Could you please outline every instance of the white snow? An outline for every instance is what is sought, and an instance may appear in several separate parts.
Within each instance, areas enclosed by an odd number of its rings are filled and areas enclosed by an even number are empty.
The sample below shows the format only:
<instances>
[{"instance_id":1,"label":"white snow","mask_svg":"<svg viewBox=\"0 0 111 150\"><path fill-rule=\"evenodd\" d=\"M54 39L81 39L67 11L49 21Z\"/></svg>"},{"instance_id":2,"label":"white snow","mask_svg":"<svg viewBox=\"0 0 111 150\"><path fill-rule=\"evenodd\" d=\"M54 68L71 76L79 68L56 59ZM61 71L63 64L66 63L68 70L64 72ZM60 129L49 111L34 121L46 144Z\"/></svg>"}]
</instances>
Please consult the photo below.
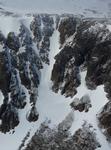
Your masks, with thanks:
<instances>
[{"instance_id":1,"label":"white snow","mask_svg":"<svg viewBox=\"0 0 111 150\"><path fill-rule=\"evenodd\" d=\"M111 31L111 25L107 25L108 30Z\"/></svg>"},{"instance_id":2,"label":"white snow","mask_svg":"<svg viewBox=\"0 0 111 150\"><path fill-rule=\"evenodd\" d=\"M21 24L26 25L24 26L28 28L26 29L30 29L30 23L31 23L33 19L33 15L28 15L30 16L26 15L20 15L22 16L18 17L20 21ZM30 31L29 30L29 32L30 32Z\"/></svg>"},{"instance_id":3,"label":"white snow","mask_svg":"<svg viewBox=\"0 0 111 150\"><path fill-rule=\"evenodd\" d=\"M24 47L20 47L18 52L16 53L19 54L26 52L25 51L25 45Z\"/></svg>"},{"instance_id":4,"label":"white snow","mask_svg":"<svg viewBox=\"0 0 111 150\"><path fill-rule=\"evenodd\" d=\"M18 18L17 18L10 16L0 16L0 29L6 38L8 36L6 35L10 32L13 32L18 33L19 31L20 26L20 22L19 22Z\"/></svg>"},{"instance_id":5,"label":"white snow","mask_svg":"<svg viewBox=\"0 0 111 150\"><path fill-rule=\"evenodd\" d=\"M71 111L69 104L70 104L71 100L72 99L68 98L67 99L59 93L59 94L54 93L51 89L51 74L55 60L54 61L54 56L60 51L59 48L59 32L56 30L55 30L52 37L51 38L50 43L51 41L50 50L50 66L44 65L44 69L42 70L42 74L41 81L39 89L39 98L37 104L37 106L40 117L43 121L48 118L50 121L51 119L52 126L55 125L56 125L64 119L67 114Z\"/></svg>"},{"instance_id":6,"label":"white snow","mask_svg":"<svg viewBox=\"0 0 111 150\"><path fill-rule=\"evenodd\" d=\"M3 52L4 50L3 45L0 45L0 52Z\"/></svg>"},{"instance_id":7,"label":"white snow","mask_svg":"<svg viewBox=\"0 0 111 150\"><path fill-rule=\"evenodd\" d=\"M65 118L58 126L59 129L63 129L64 131L70 129L70 127L71 127L74 120L74 116L73 109Z\"/></svg>"},{"instance_id":8,"label":"white snow","mask_svg":"<svg viewBox=\"0 0 111 150\"><path fill-rule=\"evenodd\" d=\"M100 17L107 16L109 15L111 10L110 5L111 0L30 0L1 0L1 7L14 12L25 13L51 13L55 14L55 13L59 14L64 13L70 13L74 14L79 15L79 14L84 15L88 17Z\"/></svg>"}]
</instances>

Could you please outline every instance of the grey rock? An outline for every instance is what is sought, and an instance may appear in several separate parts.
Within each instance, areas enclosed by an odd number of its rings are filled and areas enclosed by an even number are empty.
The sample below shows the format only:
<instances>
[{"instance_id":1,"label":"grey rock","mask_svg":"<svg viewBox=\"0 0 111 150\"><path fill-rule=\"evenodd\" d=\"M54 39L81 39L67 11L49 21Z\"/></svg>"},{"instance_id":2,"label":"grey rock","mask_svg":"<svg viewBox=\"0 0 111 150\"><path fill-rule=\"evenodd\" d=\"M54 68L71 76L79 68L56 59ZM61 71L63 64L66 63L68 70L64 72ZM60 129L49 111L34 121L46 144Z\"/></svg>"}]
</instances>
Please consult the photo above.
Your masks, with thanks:
<instances>
[{"instance_id":1,"label":"grey rock","mask_svg":"<svg viewBox=\"0 0 111 150\"><path fill-rule=\"evenodd\" d=\"M70 104L71 106L74 110L77 110L81 112L83 111L88 112L90 107L91 107L91 101L89 95L84 95L84 96L79 99L80 98L75 98L73 102Z\"/></svg>"},{"instance_id":2,"label":"grey rock","mask_svg":"<svg viewBox=\"0 0 111 150\"><path fill-rule=\"evenodd\" d=\"M38 120L39 116L39 115L35 106L34 105L28 113L27 116L27 120L30 122L34 122Z\"/></svg>"}]
</instances>

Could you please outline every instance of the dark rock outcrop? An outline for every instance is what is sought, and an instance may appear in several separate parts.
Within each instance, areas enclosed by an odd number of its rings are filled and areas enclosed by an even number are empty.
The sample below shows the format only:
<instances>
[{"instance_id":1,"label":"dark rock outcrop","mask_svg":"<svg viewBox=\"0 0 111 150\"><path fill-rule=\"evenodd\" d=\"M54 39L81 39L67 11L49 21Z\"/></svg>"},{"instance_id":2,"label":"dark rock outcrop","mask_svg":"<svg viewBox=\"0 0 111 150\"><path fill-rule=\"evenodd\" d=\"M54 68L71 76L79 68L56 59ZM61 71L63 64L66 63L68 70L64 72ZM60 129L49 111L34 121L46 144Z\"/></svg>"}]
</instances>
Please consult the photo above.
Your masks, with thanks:
<instances>
[{"instance_id":1,"label":"dark rock outcrop","mask_svg":"<svg viewBox=\"0 0 111 150\"><path fill-rule=\"evenodd\" d=\"M27 120L30 122L34 122L38 120L39 116L39 115L35 106L34 105L28 113L27 116Z\"/></svg>"},{"instance_id":2,"label":"dark rock outcrop","mask_svg":"<svg viewBox=\"0 0 111 150\"><path fill-rule=\"evenodd\" d=\"M14 32L10 32L7 37L6 42L6 44L8 47L16 52L19 50L20 46L19 39L15 34Z\"/></svg>"},{"instance_id":3,"label":"dark rock outcrop","mask_svg":"<svg viewBox=\"0 0 111 150\"><path fill-rule=\"evenodd\" d=\"M104 128L104 133L107 137L108 140L111 141L111 101L109 101L103 108L101 112L97 115L99 121L99 125L103 130Z\"/></svg>"},{"instance_id":4,"label":"dark rock outcrop","mask_svg":"<svg viewBox=\"0 0 111 150\"><path fill-rule=\"evenodd\" d=\"M2 120L2 124L0 126L0 131L4 133L11 131L10 130L15 128L19 123L18 111L17 110L13 105L9 104L6 106L3 104L0 109L0 119Z\"/></svg>"},{"instance_id":5,"label":"dark rock outcrop","mask_svg":"<svg viewBox=\"0 0 111 150\"><path fill-rule=\"evenodd\" d=\"M40 15L35 16L33 21L32 22L30 26L30 28L34 36L34 39L37 43L37 47L39 50L39 55L41 59L41 60L47 64L49 64L50 60L49 59L50 43L50 38L52 35L54 30L53 25L54 25L54 21L52 17L50 15L44 14L40 16Z\"/></svg>"},{"instance_id":6,"label":"dark rock outcrop","mask_svg":"<svg viewBox=\"0 0 111 150\"><path fill-rule=\"evenodd\" d=\"M71 36L75 33L77 25L77 21L76 18L72 17L63 17L65 18L61 19L60 24L58 28L58 29L60 33L60 43L63 44L67 38Z\"/></svg>"},{"instance_id":7,"label":"dark rock outcrop","mask_svg":"<svg viewBox=\"0 0 111 150\"><path fill-rule=\"evenodd\" d=\"M41 124L40 128L32 138L31 140L25 149L26 150L44 150L48 149L53 150L81 150L79 149L88 150L94 150L99 147L100 147L100 145L97 140L95 132L90 130L90 127L87 125L83 125L83 127L77 130L73 136L71 136L68 130L64 131L64 130L51 129L47 124L43 123L44 124Z\"/></svg>"},{"instance_id":8,"label":"dark rock outcrop","mask_svg":"<svg viewBox=\"0 0 111 150\"><path fill-rule=\"evenodd\" d=\"M89 95L84 95L81 99L77 98L75 98L73 102L70 104L71 106L74 110L79 110L77 111L84 112L82 111L88 112L90 107L93 107L91 105L91 101Z\"/></svg>"},{"instance_id":9,"label":"dark rock outcrop","mask_svg":"<svg viewBox=\"0 0 111 150\"><path fill-rule=\"evenodd\" d=\"M110 69L111 71L110 65L111 53L110 55L111 49L111 33L109 29L107 27L105 21L100 21L88 19L80 20L75 19L75 21L70 23L67 18L65 19L63 18L59 24L60 32L60 37L63 36L62 39L67 38L61 42L65 44L61 47L61 51L55 57L55 63L52 71L52 75L51 80L52 78L53 84L52 88L56 93L60 89L62 94L66 95L66 97L72 97L76 94L77 90L76 91L77 88L80 84L80 79L79 74L81 66L81 65L85 64L86 69L87 71L86 80L86 84L88 88L92 90L97 88L96 87L103 84L104 84L105 88L108 92L107 97L110 98L110 78ZM67 28L67 23L69 27L72 23L74 28L76 24L76 29L70 31L65 29ZM67 68L70 68L66 80L65 76ZM62 33L61 30L62 30L66 30Z\"/></svg>"},{"instance_id":10,"label":"dark rock outcrop","mask_svg":"<svg viewBox=\"0 0 111 150\"><path fill-rule=\"evenodd\" d=\"M21 20L20 25L19 33L11 32L10 31L5 39L4 35L0 31L0 89L3 94L4 98L3 103L0 107L1 130L4 134L5 133L16 127L19 123L19 118L18 109L24 109L28 102L31 107L30 113L27 112L26 111L26 115L28 113L27 120L30 122L39 120L38 119L39 115L37 111L35 106L37 101L38 93L38 87L40 83L41 71L40 71L43 67L43 62L47 64L49 64L49 60L50 42L50 38L52 35L54 30L53 26L54 24L53 17L50 16L52 15L41 14L43 15L37 15L33 16L33 20L30 25L29 29Z\"/></svg>"},{"instance_id":11,"label":"dark rock outcrop","mask_svg":"<svg viewBox=\"0 0 111 150\"><path fill-rule=\"evenodd\" d=\"M61 89L61 94L65 94L67 98L68 96L72 97L77 93L76 88L77 87L81 84L80 83L79 68L78 67L74 65L75 61L74 56L73 58L74 53L74 49L71 47L67 46L62 49L60 53L55 56L56 61L53 68L52 73L52 75L51 80L52 80L54 84L52 88L55 92L58 92L59 89ZM63 83L64 81L64 85L62 85Z\"/></svg>"},{"instance_id":12,"label":"dark rock outcrop","mask_svg":"<svg viewBox=\"0 0 111 150\"><path fill-rule=\"evenodd\" d=\"M82 148L84 150L94 150L102 146L97 142L97 141L95 132L90 130L90 124L89 126L87 125L83 125L83 127L82 128L77 130L75 133L73 137L73 139L75 143L75 147L73 145L73 148L71 149L73 149L76 147L77 150L80 150Z\"/></svg>"}]
</instances>

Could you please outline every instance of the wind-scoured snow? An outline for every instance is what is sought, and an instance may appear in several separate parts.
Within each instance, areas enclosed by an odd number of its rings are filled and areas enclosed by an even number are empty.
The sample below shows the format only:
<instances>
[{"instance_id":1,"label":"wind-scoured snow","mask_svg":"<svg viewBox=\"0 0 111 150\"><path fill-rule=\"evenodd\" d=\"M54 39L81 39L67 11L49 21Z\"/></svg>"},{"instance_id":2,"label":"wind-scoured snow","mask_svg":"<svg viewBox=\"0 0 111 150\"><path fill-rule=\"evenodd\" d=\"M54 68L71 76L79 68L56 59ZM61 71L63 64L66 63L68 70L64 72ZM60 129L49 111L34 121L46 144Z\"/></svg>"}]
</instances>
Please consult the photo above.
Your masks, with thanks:
<instances>
[{"instance_id":1,"label":"wind-scoured snow","mask_svg":"<svg viewBox=\"0 0 111 150\"><path fill-rule=\"evenodd\" d=\"M110 7L111 1L109 0L30 0L1 0L1 7L14 12L25 13L30 13L28 12L35 13L55 13L59 14L64 13L70 13L78 15L83 15L89 17L105 17L110 15L111 8Z\"/></svg>"}]
</instances>

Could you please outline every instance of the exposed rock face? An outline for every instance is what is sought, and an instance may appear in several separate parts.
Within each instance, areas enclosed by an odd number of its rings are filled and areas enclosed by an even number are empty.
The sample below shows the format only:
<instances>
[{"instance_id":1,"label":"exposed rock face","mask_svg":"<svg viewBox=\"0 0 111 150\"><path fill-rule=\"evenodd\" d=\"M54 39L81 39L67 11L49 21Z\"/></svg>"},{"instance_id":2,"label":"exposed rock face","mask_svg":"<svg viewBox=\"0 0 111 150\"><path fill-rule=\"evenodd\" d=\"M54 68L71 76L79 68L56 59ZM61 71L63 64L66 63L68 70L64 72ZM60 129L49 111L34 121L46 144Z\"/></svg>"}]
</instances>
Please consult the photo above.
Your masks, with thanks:
<instances>
[{"instance_id":1,"label":"exposed rock face","mask_svg":"<svg viewBox=\"0 0 111 150\"><path fill-rule=\"evenodd\" d=\"M36 107L33 106L30 111L29 111L27 115L27 119L29 122L33 122L38 120L39 116L38 111L37 113Z\"/></svg>"},{"instance_id":2,"label":"exposed rock face","mask_svg":"<svg viewBox=\"0 0 111 150\"><path fill-rule=\"evenodd\" d=\"M84 112L82 111L88 112L90 107L91 107L91 101L89 95L84 95L79 101L79 98L75 98L73 102L70 104L71 106L74 110L79 110L77 111Z\"/></svg>"},{"instance_id":3,"label":"exposed rock face","mask_svg":"<svg viewBox=\"0 0 111 150\"><path fill-rule=\"evenodd\" d=\"M61 20L60 24L58 29L61 34L60 35L60 43L63 44L67 38L73 35L76 30L77 25L77 21L76 18L72 17L65 17L65 18Z\"/></svg>"},{"instance_id":4,"label":"exposed rock face","mask_svg":"<svg viewBox=\"0 0 111 150\"><path fill-rule=\"evenodd\" d=\"M100 113L98 115L99 125L102 129L106 129L104 131L104 133L107 137L107 139L111 141L111 101L109 101L104 107Z\"/></svg>"},{"instance_id":5,"label":"exposed rock face","mask_svg":"<svg viewBox=\"0 0 111 150\"><path fill-rule=\"evenodd\" d=\"M92 82L97 86L106 83L104 82L109 82L110 74L110 56L111 56L110 52L111 48L111 44L110 41L104 41L106 42L102 42L102 43L97 45L92 51L90 58L90 60L88 60L88 64L87 77L86 76L87 82L87 86L90 79L91 81Z\"/></svg>"},{"instance_id":6,"label":"exposed rock face","mask_svg":"<svg viewBox=\"0 0 111 150\"><path fill-rule=\"evenodd\" d=\"M48 125L43 123L40 128L32 138L31 140L25 149L26 150L47 150L45 149L52 150L69 150L67 149L74 150L82 150L80 149L87 150L94 150L99 147L100 147L100 145L97 141L95 132L93 131L91 131L90 127L87 125L83 125L83 127L81 129L77 130L73 136L71 136L68 130L63 130L59 128L59 130L55 129L50 129Z\"/></svg>"},{"instance_id":7,"label":"exposed rock face","mask_svg":"<svg viewBox=\"0 0 111 150\"><path fill-rule=\"evenodd\" d=\"M10 49L15 50L16 53L18 51L20 47L20 43L18 38L15 34L14 32L10 32L7 37L6 42L7 45Z\"/></svg>"},{"instance_id":8,"label":"exposed rock face","mask_svg":"<svg viewBox=\"0 0 111 150\"><path fill-rule=\"evenodd\" d=\"M34 40L37 41L37 46L40 51L39 50L39 55L42 61L48 64L49 64L49 54L50 48L49 50L50 44L50 37L52 36L54 29L53 27L54 21L52 17L49 16L51 15L37 15L39 16L35 16L35 17L30 26L30 27L32 31L34 36Z\"/></svg>"},{"instance_id":9,"label":"exposed rock face","mask_svg":"<svg viewBox=\"0 0 111 150\"><path fill-rule=\"evenodd\" d=\"M0 119L2 120L2 124L0 126L0 131L2 131L4 133L9 132L7 131L11 131L10 130L15 128L15 125L16 127L19 123L18 111L17 110L13 105L9 104L6 106L5 104L1 106L0 113Z\"/></svg>"},{"instance_id":10,"label":"exposed rock face","mask_svg":"<svg viewBox=\"0 0 111 150\"><path fill-rule=\"evenodd\" d=\"M61 49L61 52L55 57L56 61L53 68L52 73L52 78L51 78L54 84L54 86L52 87L55 92L58 92L59 89L61 89L61 94L65 94L67 98L68 96L72 97L77 93L76 88L77 87L81 84L80 83L79 68L76 66L74 66L74 64L75 60L73 56L74 54L74 50L70 47L66 46L62 51ZM64 85L62 85L63 83L64 81Z\"/></svg>"},{"instance_id":11,"label":"exposed rock face","mask_svg":"<svg viewBox=\"0 0 111 150\"><path fill-rule=\"evenodd\" d=\"M75 150L80 150L82 148L84 150L94 150L98 148L99 147L101 147L101 145L97 142L96 135L94 131L91 131L90 126L84 124L82 128L77 130L74 135L73 138L73 139L76 144L74 145L76 146L71 149L74 149L75 148Z\"/></svg>"},{"instance_id":12,"label":"exposed rock face","mask_svg":"<svg viewBox=\"0 0 111 150\"><path fill-rule=\"evenodd\" d=\"M39 115L37 111L36 105L38 94L38 87L40 83L41 71L40 71L43 67L43 62L49 64L50 39L54 30L53 27L54 22L52 17L49 15L38 15L33 17L33 21L30 24L30 28L28 28L22 21L19 29L19 33L9 32L6 38L4 36L0 31L0 89L4 95L4 99L3 103L0 107L0 117L1 121L0 130L4 133L8 132L19 124L19 116L18 109L23 109L29 105L30 105L30 110L27 110L30 112L26 112L27 120L30 122L39 120L38 119Z\"/></svg>"},{"instance_id":13,"label":"exposed rock face","mask_svg":"<svg viewBox=\"0 0 111 150\"><path fill-rule=\"evenodd\" d=\"M80 85L81 81L80 83L79 71L81 67L84 63L87 71L86 80L86 84L88 88L92 90L96 88L99 84L100 85L104 84L107 92L107 97L110 98L110 85L109 87L110 81L110 69L111 71L110 65L110 61L111 53L110 55L111 49L111 33L107 27L104 21L97 22L96 20L78 20L80 21L72 21L74 27L76 22L76 26L75 30L71 30L71 32L68 36L64 30L66 38L66 39L63 45L62 45L60 53L55 56L55 63L52 72L53 89L56 93L60 88L62 94L63 94L67 97L73 97L77 92L76 88ZM65 30L67 24L71 22L67 20L69 19L64 19L60 22L59 27ZM60 29L60 37L62 36L62 32Z\"/></svg>"}]
</instances>

